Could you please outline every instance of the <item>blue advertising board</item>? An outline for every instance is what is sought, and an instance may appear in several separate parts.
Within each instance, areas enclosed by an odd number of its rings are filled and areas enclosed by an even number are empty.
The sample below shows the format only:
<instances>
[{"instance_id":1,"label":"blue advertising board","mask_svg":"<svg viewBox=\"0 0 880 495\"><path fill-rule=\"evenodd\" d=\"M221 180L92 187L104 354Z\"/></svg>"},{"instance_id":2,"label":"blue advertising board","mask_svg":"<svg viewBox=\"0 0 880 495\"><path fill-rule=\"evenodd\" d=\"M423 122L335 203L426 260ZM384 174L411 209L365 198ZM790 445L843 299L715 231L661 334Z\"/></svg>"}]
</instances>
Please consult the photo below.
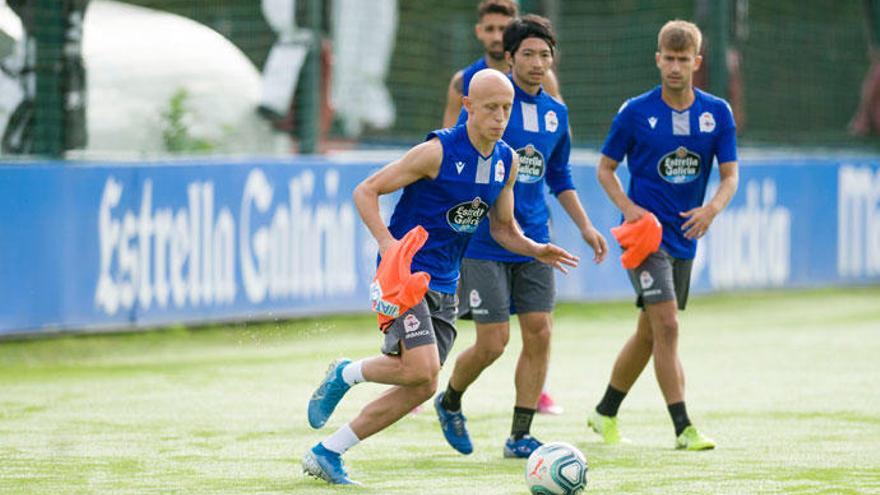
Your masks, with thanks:
<instances>
[{"instance_id":1,"label":"blue advertising board","mask_svg":"<svg viewBox=\"0 0 880 495\"><path fill-rule=\"evenodd\" d=\"M360 221L350 194L357 183L385 163L370 159L345 161L319 158L118 163L36 162L0 165L0 335L61 330L115 329L361 311L368 311L368 286L375 267L376 245ZM783 157L743 160L739 192L701 242L694 268L693 291L880 283L880 158L829 159ZM558 279L561 300L587 300L631 297L631 291L615 245L606 263L594 265L586 245L555 200L551 200L556 242L582 257L581 266ZM578 163L573 169L579 194L596 226L607 236L621 218L598 185L592 163ZM384 197L381 206L387 215L396 198ZM625 166L620 169L625 184Z\"/></svg>"}]
</instances>

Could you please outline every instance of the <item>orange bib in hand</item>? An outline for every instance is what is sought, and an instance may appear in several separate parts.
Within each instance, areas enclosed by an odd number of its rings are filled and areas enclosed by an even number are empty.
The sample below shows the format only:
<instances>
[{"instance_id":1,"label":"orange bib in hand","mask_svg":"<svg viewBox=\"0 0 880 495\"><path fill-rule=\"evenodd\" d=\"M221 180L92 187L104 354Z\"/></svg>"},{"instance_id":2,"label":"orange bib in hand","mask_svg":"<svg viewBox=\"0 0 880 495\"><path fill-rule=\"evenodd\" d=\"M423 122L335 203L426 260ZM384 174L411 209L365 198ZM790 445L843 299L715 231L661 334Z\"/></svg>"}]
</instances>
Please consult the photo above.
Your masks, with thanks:
<instances>
[{"instance_id":1,"label":"orange bib in hand","mask_svg":"<svg viewBox=\"0 0 880 495\"><path fill-rule=\"evenodd\" d=\"M422 226L416 226L411 230L400 240L395 242L387 249L378 266L376 275L370 287L370 296L372 304L372 310L377 313L378 323L381 330L386 331L393 321L423 299L428 289L430 279L430 275L424 272L410 273L412 260L417 251L424 245L428 237L427 231Z\"/></svg>"},{"instance_id":2,"label":"orange bib in hand","mask_svg":"<svg viewBox=\"0 0 880 495\"><path fill-rule=\"evenodd\" d=\"M610 230L621 247L625 250L621 258L622 266L627 269L633 269L637 267L651 254L659 249L662 239L662 226L654 214L648 213L635 222L621 224L621 225Z\"/></svg>"}]
</instances>

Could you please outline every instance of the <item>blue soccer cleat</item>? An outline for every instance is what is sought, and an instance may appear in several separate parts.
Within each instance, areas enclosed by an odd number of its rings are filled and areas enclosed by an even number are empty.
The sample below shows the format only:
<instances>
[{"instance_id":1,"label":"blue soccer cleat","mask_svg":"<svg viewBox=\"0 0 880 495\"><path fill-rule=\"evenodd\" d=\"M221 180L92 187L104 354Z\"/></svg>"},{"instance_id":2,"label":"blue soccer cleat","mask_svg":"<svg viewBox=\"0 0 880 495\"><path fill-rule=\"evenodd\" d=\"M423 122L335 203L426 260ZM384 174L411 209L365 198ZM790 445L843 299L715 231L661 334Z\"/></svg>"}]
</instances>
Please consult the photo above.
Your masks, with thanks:
<instances>
[{"instance_id":1,"label":"blue soccer cleat","mask_svg":"<svg viewBox=\"0 0 880 495\"><path fill-rule=\"evenodd\" d=\"M342 379L342 369L352 361L342 358L331 363L324 379L316 391L312 395L308 407L308 418L310 426L315 429L322 428L325 424L346 392L352 387Z\"/></svg>"},{"instance_id":2,"label":"blue soccer cleat","mask_svg":"<svg viewBox=\"0 0 880 495\"><path fill-rule=\"evenodd\" d=\"M527 458L537 449L542 445L542 443L529 435L526 435L515 441L513 437L509 437L505 443L503 451L503 456L506 458Z\"/></svg>"},{"instance_id":3,"label":"blue soccer cleat","mask_svg":"<svg viewBox=\"0 0 880 495\"><path fill-rule=\"evenodd\" d=\"M320 442L305 454L302 460L303 473L310 476L326 481L331 484L348 485L359 485L361 484L350 479L344 468L341 455L326 449Z\"/></svg>"},{"instance_id":4,"label":"blue soccer cleat","mask_svg":"<svg viewBox=\"0 0 880 495\"><path fill-rule=\"evenodd\" d=\"M455 412L450 411L443 407L442 402L444 394L442 391L435 399L434 404L440 422L441 428L448 443L457 451L466 455L473 452L473 447L466 426L466 419L461 411Z\"/></svg>"}]
</instances>

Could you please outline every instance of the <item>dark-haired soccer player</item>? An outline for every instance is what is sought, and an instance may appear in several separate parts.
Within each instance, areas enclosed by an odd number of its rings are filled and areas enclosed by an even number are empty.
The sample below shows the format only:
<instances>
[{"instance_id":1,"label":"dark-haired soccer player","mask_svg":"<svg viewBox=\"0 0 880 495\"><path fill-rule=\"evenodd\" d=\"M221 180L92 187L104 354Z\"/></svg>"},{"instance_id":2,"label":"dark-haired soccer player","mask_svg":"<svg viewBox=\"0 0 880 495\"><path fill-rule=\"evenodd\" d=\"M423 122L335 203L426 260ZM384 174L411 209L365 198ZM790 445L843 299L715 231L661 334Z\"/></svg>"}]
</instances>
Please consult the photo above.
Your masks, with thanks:
<instances>
[{"instance_id":1,"label":"dark-haired soccer player","mask_svg":"<svg viewBox=\"0 0 880 495\"><path fill-rule=\"evenodd\" d=\"M451 127L457 123L462 107L462 98L467 95L471 78L478 71L488 67L507 73L510 71L509 61L505 57L503 33L507 25L517 17L518 13L517 3L512 0L484 0L477 6L478 22L475 27L475 35L484 47L485 54L469 66L455 73L449 84L443 122L444 127ZM562 410L549 393L545 382L538 403L538 412L544 414L560 414ZM562 101L558 83L554 72L552 68L545 70L542 91Z\"/></svg>"},{"instance_id":2,"label":"dark-haired soccer player","mask_svg":"<svg viewBox=\"0 0 880 495\"><path fill-rule=\"evenodd\" d=\"M664 25L658 34L658 50L655 57L662 83L651 91L627 100L618 111L603 147L598 169L598 178L610 199L621 211L626 222L636 221L650 210L663 226L662 248L628 273L641 310L636 330L619 353L604 396L588 420L589 426L603 437L606 444L622 441L617 424L617 412L622 401L652 356L656 376L675 428L676 448L690 450L713 449L716 443L703 435L692 425L685 408L685 378L677 350L679 331L677 312L686 308L691 269L698 239L705 235L715 217L729 202L738 187L738 174L735 126L730 106L722 99L693 88L692 75L701 65L700 47L702 36L697 26L689 22L674 20ZM708 203L703 204L712 165L717 158L721 181L718 190ZM625 156L631 178L627 194L614 171Z\"/></svg>"},{"instance_id":3,"label":"dark-haired soccer player","mask_svg":"<svg viewBox=\"0 0 880 495\"><path fill-rule=\"evenodd\" d=\"M430 289L422 301L395 320L385 334L382 355L352 362L346 359L335 361L309 402L308 419L313 428L323 427L346 392L355 384L366 381L393 385L381 395L363 408L358 416L309 450L303 458L304 472L335 484L353 484L343 466L341 455L362 440L387 428L435 393L439 370L455 340L455 295L461 259L468 242L480 223L489 216L492 237L512 251L535 258L564 271L563 265L576 266L578 259L555 245L535 242L524 236L515 223L513 209L513 186L518 168L516 154L501 139L510 116L514 91L507 76L491 68L474 75L471 94L464 100L470 114L466 124L430 133L424 143L418 145L359 184L354 193L354 200L364 222L378 243L380 255L395 241L420 224L429 234L426 244L413 257L412 271L425 271L431 276ZM387 228L380 215L378 197L399 190L403 191Z\"/></svg>"},{"instance_id":4,"label":"dark-haired soccer player","mask_svg":"<svg viewBox=\"0 0 880 495\"><path fill-rule=\"evenodd\" d=\"M476 342L458 356L446 391L438 395L435 403L447 440L458 451L467 454L473 450L461 409L461 394L502 354L509 339L509 321L513 304L519 319L523 343L515 375L516 396L511 433L503 448L504 457L527 457L542 443L530 435L530 428L547 372L555 294L554 274L548 266L530 257L508 251L494 240L486 226L480 226L469 244L462 266L461 295L462 303L476 323ZM584 240L594 250L596 263L603 260L607 252L606 240L592 225L577 196L569 169L570 139L567 107L545 92L541 84L553 62L556 46L556 38L549 20L535 15L527 15L510 23L504 33L504 48L512 69L510 76L515 92L511 119L502 139L517 150L520 165L514 189L516 220L527 237L537 242L549 242L549 211L543 189L549 188L577 226ZM460 121L468 117L467 112L461 112Z\"/></svg>"},{"instance_id":5,"label":"dark-haired soccer player","mask_svg":"<svg viewBox=\"0 0 880 495\"><path fill-rule=\"evenodd\" d=\"M485 54L470 65L455 73L449 84L443 122L443 127L451 127L457 122L462 106L462 97L468 95L470 81L474 74L480 70L487 68L493 68L505 73L509 72L509 66L505 57L502 37L505 28L518 14L517 4L512 0L484 0L477 6L478 21L475 27L475 36L483 45ZM544 82L544 90L559 99L558 83L552 70L548 70Z\"/></svg>"}]
</instances>

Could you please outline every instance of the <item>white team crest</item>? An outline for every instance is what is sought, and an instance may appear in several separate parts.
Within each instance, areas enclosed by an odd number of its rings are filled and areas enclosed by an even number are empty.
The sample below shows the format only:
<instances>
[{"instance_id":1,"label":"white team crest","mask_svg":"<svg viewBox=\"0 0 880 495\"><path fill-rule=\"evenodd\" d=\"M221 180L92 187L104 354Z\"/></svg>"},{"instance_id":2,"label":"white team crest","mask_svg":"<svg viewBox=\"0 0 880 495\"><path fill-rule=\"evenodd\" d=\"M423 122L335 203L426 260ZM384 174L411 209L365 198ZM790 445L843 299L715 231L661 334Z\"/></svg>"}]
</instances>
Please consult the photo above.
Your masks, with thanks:
<instances>
[{"instance_id":1,"label":"white team crest","mask_svg":"<svg viewBox=\"0 0 880 495\"><path fill-rule=\"evenodd\" d=\"M479 292L475 289L474 289L470 291L469 298L470 306L473 307L479 307L482 303Z\"/></svg>"},{"instance_id":2,"label":"white team crest","mask_svg":"<svg viewBox=\"0 0 880 495\"><path fill-rule=\"evenodd\" d=\"M404 322L404 326L407 333L413 332L420 327L420 323L417 317L416 318L414 314L410 314L405 317Z\"/></svg>"},{"instance_id":3,"label":"white team crest","mask_svg":"<svg viewBox=\"0 0 880 495\"><path fill-rule=\"evenodd\" d=\"M505 173L505 168L502 160L500 160L496 163L495 174L495 182L503 182Z\"/></svg>"},{"instance_id":4,"label":"white team crest","mask_svg":"<svg viewBox=\"0 0 880 495\"><path fill-rule=\"evenodd\" d=\"M657 123L657 118L652 116L653 117L648 118L648 122L652 130L653 129L654 129Z\"/></svg>"},{"instance_id":5,"label":"white team crest","mask_svg":"<svg viewBox=\"0 0 880 495\"><path fill-rule=\"evenodd\" d=\"M640 273L640 282L642 289L646 289L650 288L653 284L654 280L650 273L646 270Z\"/></svg>"},{"instance_id":6,"label":"white team crest","mask_svg":"<svg viewBox=\"0 0 880 495\"><path fill-rule=\"evenodd\" d=\"M461 174L462 171L465 166L465 163L461 161L457 161L455 164L456 169L458 174Z\"/></svg>"},{"instance_id":7,"label":"white team crest","mask_svg":"<svg viewBox=\"0 0 880 495\"><path fill-rule=\"evenodd\" d=\"M556 132L558 125L558 119L555 111L551 110L546 112L544 117L545 123L545 129L549 132Z\"/></svg>"},{"instance_id":8,"label":"white team crest","mask_svg":"<svg viewBox=\"0 0 880 495\"><path fill-rule=\"evenodd\" d=\"M716 128L716 123L713 115L709 112L705 112L700 115L699 120L699 128L701 132L708 133L712 132Z\"/></svg>"}]
</instances>

